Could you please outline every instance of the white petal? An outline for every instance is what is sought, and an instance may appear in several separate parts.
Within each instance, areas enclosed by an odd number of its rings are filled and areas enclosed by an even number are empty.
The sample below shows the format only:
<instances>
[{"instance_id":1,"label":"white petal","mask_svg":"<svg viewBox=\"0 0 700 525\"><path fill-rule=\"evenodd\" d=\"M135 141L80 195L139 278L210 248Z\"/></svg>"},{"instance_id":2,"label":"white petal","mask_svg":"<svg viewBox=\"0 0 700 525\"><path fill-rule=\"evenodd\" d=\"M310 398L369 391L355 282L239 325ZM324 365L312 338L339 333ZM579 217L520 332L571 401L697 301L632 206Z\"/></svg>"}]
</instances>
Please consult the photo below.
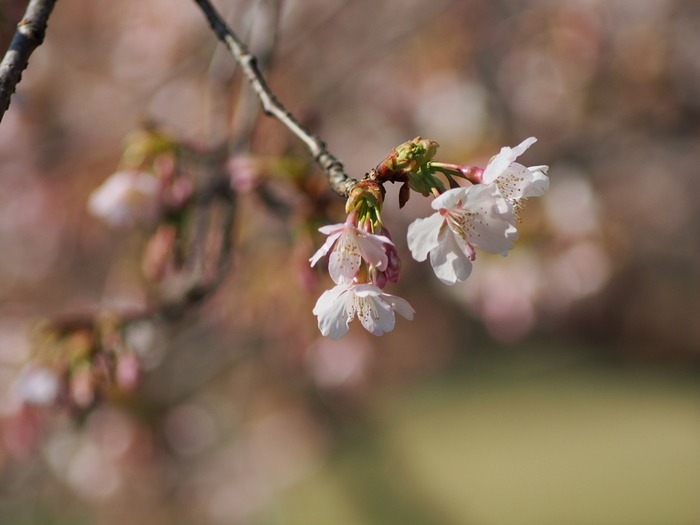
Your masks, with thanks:
<instances>
[{"instance_id":1,"label":"white petal","mask_svg":"<svg viewBox=\"0 0 700 525\"><path fill-rule=\"evenodd\" d=\"M488 184L495 181L515 160L519 156L537 141L534 137L530 137L514 148L507 147L503 147L499 153L491 159L482 176L483 183Z\"/></svg>"},{"instance_id":2,"label":"white petal","mask_svg":"<svg viewBox=\"0 0 700 525\"><path fill-rule=\"evenodd\" d=\"M489 217L492 216L502 216L510 219L514 219L513 207L502 195L495 184L481 184L470 187L463 203L462 208L471 212Z\"/></svg>"},{"instance_id":3,"label":"white petal","mask_svg":"<svg viewBox=\"0 0 700 525\"><path fill-rule=\"evenodd\" d=\"M504 197L511 202L526 196L532 187L533 181L533 173L526 167L518 163L512 163L498 178L495 182Z\"/></svg>"},{"instance_id":4,"label":"white petal","mask_svg":"<svg viewBox=\"0 0 700 525\"><path fill-rule=\"evenodd\" d=\"M548 168L547 166L537 166L534 168L528 168L514 161L501 175L496 181L498 188L503 196L511 202L528 197L542 197L549 187L549 178L545 174Z\"/></svg>"},{"instance_id":5,"label":"white petal","mask_svg":"<svg viewBox=\"0 0 700 525\"><path fill-rule=\"evenodd\" d=\"M392 309L403 317L408 320L412 320L414 315L415 311L409 303L404 299L400 297L384 293L383 292L382 297L384 301L390 304Z\"/></svg>"},{"instance_id":6,"label":"white petal","mask_svg":"<svg viewBox=\"0 0 700 525\"><path fill-rule=\"evenodd\" d=\"M349 324L354 317L354 308L348 308L348 301L353 298L347 294L353 293L349 289L349 285L336 285L338 286L324 292L319 298L313 310L314 315L318 316L318 326L323 336L328 336L333 339L338 339L344 335L348 330Z\"/></svg>"},{"instance_id":7,"label":"white petal","mask_svg":"<svg viewBox=\"0 0 700 525\"><path fill-rule=\"evenodd\" d=\"M395 317L394 312L389 304L385 302L377 295L368 295L370 296L358 297L356 300L358 318L365 329L374 335L379 336L392 330L395 325Z\"/></svg>"},{"instance_id":8,"label":"white petal","mask_svg":"<svg viewBox=\"0 0 700 525\"><path fill-rule=\"evenodd\" d=\"M60 381L58 375L50 369L42 367L30 367L23 370L14 386L15 391L20 399L27 404L45 406L52 404L57 398L60 388Z\"/></svg>"},{"instance_id":9,"label":"white petal","mask_svg":"<svg viewBox=\"0 0 700 525\"><path fill-rule=\"evenodd\" d=\"M543 195L549 187L549 178L546 176L547 166L540 166L533 168L528 168L518 163L513 162L496 181L499 189L504 197L512 202L518 199L530 197L538 197Z\"/></svg>"},{"instance_id":10,"label":"white petal","mask_svg":"<svg viewBox=\"0 0 700 525\"><path fill-rule=\"evenodd\" d=\"M434 210L446 209L451 209L456 207L460 201L462 201L469 187L461 187L459 188L454 188L446 191L437 197L430 203Z\"/></svg>"},{"instance_id":11,"label":"white petal","mask_svg":"<svg viewBox=\"0 0 700 525\"><path fill-rule=\"evenodd\" d=\"M506 169L513 161L515 157L513 156L511 147L503 147L499 153L490 160L482 175L482 180L484 184L489 184L495 181Z\"/></svg>"},{"instance_id":12,"label":"white petal","mask_svg":"<svg viewBox=\"0 0 700 525\"><path fill-rule=\"evenodd\" d=\"M529 190L522 196L527 197L542 197L549 187L549 177L547 176L548 166L544 165L542 166L529 167L528 169L532 176L532 181Z\"/></svg>"},{"instance_id":13,"label":"white petal","mask_svg":"<svg viewBox=\"0 0 700 525\"><path fill-rule=\"evenodd\" d=\"M517 230L514 225L515 221L515 216L512 204L503 197L494 183L487 185L479 185L472 187L465 202L465 208L478 215L478 219L471 222L472 230L468 242L474 246L492 253L502 253L511 249L518 235Z\"/></svg>"},{"instance_id":14,"label":"white petal","mask_svg":"<svg viewBox=\"0 0 700 525\"><path fill-rule=\"evenodd\" d=\"M360 267L361 263L361 257L356 245L348 249L337 249L333 251L329 257L329 263L328 267L331 278L337 284L352 282Z\"/></svg>"},{"instance_id":15,"label":"white petal","mask_svg":"<svg viewBox=\"0 0 700 525\"><path fill-rule=\"evenodd\" d=\"M455 234L448 228L444 228L440 233L438 246L430 252L430 262L437 277L443 282L449 285L455 284L456 282L465 280L471 272L472 264L455 240Z\"/></svg>"},{"instance_id":16,"label":"white petal","mask_svg":"<svg viewBox=\"0 0 700 525\"><path fill-rule=\"evenodd\" d=\"M310 266L313 267L331 248L336 241L340 236L342 232L339 231L329 236L324 243L309 260L310 262Z\"/></svg>"},{"instance_id":17,"label":"white petal","mask_svg":"<svg viewBox=\"0 0 700 525\"><path fill-rule=\"evenodd\" d=\"M524 153L531 146L538 140L534 137L529 137L519 144L519 145L512 148L512 154L514 155L514 159L518 157Z\"/></svg>"},{"instance_id":18,"label":"white petal","mask_svg":"<svg viewBox=\"0 0 700 525\"><path fill-rule=\"evenodd\" d=\"M158 189L158 182L154 176L138 172L127 172L123 171L114 173L103 182L91 195L88 202L88 208L91 214L102 219L109 224L117 227L130 225L136 222L138 218L140 205L148 206L147 202L150 198L155 197Z\"/></svg>"},{"instance_id":19,"label":"white petal","mask_svg":"<svg viewBox=\"0 0 700 525\"><path fill-rule=\"evenodd\" d=\"M394 244L386 237L367 233L363 235L359 235L357 239L362 258L370 264L380 270L384 270L388 264L388 260L384 246L387 240L392 246Z\"/></svg>"},{"instance_id":20,"label":"white petal","mask_svg":"<svg viewBox=\"0 0 700 525\"><path fill-rule=\"evenodd\" d=\"M345 223L337 223L339 224L328 225L322 226L317 230L325 235L329 235L342 232L346 227L351 226Z\"/></svg>"},{"instance_id":21,"label":"white petal","mask_svg":"<svg viewBox=\"0 0 700 525\"><path fill-rule=\"evenodd\" d=\"M444 223L444 219L438 212L426 218L418 219L408 226L407 237L408 246L414 259L418 261L424 261L427 257L428 253L437 246L439 232Z\"/></svg>"}]
</instances>

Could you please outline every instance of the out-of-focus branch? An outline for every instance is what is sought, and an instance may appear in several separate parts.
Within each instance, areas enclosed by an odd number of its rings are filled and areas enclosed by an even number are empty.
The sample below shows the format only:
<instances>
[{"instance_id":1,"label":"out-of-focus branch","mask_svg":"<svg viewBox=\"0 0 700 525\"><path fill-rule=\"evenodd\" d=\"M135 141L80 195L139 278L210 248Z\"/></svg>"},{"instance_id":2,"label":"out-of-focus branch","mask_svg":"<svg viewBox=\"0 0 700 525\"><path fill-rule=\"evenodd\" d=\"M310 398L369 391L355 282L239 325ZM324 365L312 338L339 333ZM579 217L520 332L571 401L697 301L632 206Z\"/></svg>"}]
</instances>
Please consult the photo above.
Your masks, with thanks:
<instances>
[{"instance_id":1,"label":"out-of-focus branch","mask_svg":"<svg viewBox=\"0 0 700 525\"><path fill-rule=\"evenodd\" d=\"M158 320L173 321L178 320L189 311L200 304L216 290L226 276L233 246L232 233L236 205L235 196L226 179L219 177L212 181L211 186L203 190L202 195L193 201L191 206L196 207L200 213L210 213L214 202L218 201L223 205L219 222L213 229L217 231L215 260L205 261L209 254L204 250L198 250L193 256L197 261L188 261L193 268L190 283L174 297L156 300L142 308L133 308L110 310L105 311L101 309L55 318L46 324L46 328L62 333L66 333L81 329L93 329L104 314L116 317L125 325L142 321L154 321ZM203 272L202 269L206 264L210 265Z\"/></svg>"},{"instance_id":2,"label":"out-of-focus branch","mask_svg":"<svg viewBox=\"0 0 700 525\"><path fill-rule=\"evenodd\" d=\"M10 99L21 79L22 72L26 69L30 57L33 52L44 40L48 19L57 0L30 0L23 19L18 23L17 29L8 50L0 64L0 122L10 103Z\"/></svg>"},{"instance_id":3,"label":"out-of-focus branch","mask_svg":"<svg viewBox=\"0 0 700 525\"><path fill-rule=\"evenodd\" d=\"M331 188L341 196L347 196L350 190L358 181L350 177L345 173L342 163L328 151L324 142L312 134L304 127L296 119L277 99L273 94L259 68L256 57L252 55L246 46L230 28L218 13L209 0L194 0L201 9L218 38L224 43L240 66L259 99L265 113L277 119L303 142L313 157L319 165L328 175Z\"/></svg>"}]
</instances>

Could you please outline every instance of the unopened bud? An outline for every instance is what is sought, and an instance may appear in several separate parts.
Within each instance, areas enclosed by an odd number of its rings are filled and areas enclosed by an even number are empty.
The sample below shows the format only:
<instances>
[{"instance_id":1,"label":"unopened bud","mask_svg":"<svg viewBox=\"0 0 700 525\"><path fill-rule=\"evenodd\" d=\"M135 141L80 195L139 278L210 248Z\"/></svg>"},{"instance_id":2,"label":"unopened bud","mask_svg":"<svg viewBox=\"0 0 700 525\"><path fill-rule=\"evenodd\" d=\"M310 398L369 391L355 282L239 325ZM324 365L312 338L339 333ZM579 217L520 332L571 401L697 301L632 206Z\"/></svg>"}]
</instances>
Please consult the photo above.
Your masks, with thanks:
<instances>
[{"instance_id":1,"label":"unopened bud","mask_svg":"<svg viewBox=\"0 0 700 525\"><path fill-rule=\"evenodd\" d=\"M431 160L435 155L439 146L437 142L419 137L417 137L412 140L404 143L393 149L376 169L377 174L380 179L386 181L390 180L395 182L401 180L405 180L406 174L417 171Z\"/></svg>"},{"instance_id":2,"label":"unopened bud","mask_svg":"<svg viewBox=\"0 0 700 525\"><path fill-rule=\"evenodd\" d=\"M85 408L89 406L95 399L95 379L89 364L81 364L74 370L70 380L69 390L71 399L78 407Z\"/></svg>"},{"instance_id":3,"label":"unopened bud","mask_svg":"<svg viewBox=\"0 0 700 525\"><path fill-rule=\"evenodd\" d=\"M381 210L384 198L385 191L381 185L374 181L370 180L362 180L351 189L346 204L346 213L350 213L354 210L362 211L365 209L372 209Z\"/></svg>"},{"instance_id":4,"label":"unopened bud","mask_svg":"<svg viewBox=\"0 0 700 525\"><path fill-rule=\"evenodd\" d=\"M435 155L439 146L437 142L418 136L412 140L395 147L396 155L394 162L394 169L399 170L403 170L416 171L418 167L425 164L431 160Z\"/></svg>"},{"instance_id":5,"label":"unopened bud","mask_svg":"<svg viewBox=\"0 0 700 525\"><path fill-rule=\"evenodd\" d=\"M132 391L136 389L141 375L140 364L137 357L133 353L129 352L118 356L115 374L117 386L122 389L128 391Z\"/></svg>"}]
</instances>

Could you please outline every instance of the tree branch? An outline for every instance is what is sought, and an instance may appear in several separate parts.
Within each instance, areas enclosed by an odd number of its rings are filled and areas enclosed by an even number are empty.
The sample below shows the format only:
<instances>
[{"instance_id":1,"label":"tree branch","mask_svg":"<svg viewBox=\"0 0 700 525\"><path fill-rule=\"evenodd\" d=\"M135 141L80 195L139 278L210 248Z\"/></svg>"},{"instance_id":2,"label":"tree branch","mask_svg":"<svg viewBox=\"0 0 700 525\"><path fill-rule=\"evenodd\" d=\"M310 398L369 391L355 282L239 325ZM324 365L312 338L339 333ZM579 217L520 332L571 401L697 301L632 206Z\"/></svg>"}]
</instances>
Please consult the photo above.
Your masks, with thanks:
<instances>
[{"instance_id":1,"label":"tree branch","mask_svg":"<svg viewBox=\"0 0 700 525\"><path fill-rule=\"evenodd\" d=\"M17 29L8 50L0 64L0 122L9 106L11 97L21 79L22 72L26 69L30 57L33 52L44 40L48 19L57 0L30 0L23 19L18 23Z\"/></svg>"},{"instance_id":2,"label":"tree branch","mask_svg":"<svg viewBox=\"0 0 700 525\"><path fill-rule=\"evenodd\" d=\"M350 177L345 173L342 163L328 151L324 142L319 138L313 135L303 126L296 119L275 97L268 85L258 66L256 57L252 55L246 46L230 28L217 12L209 0L194 0L203 12L215 34L226 46L240 66L261 103L264 112L278 120L303 142L317 163L328 175L331 188L341 196L347 196L350 190L358 181Z\"/></svg>"}]
</instances>

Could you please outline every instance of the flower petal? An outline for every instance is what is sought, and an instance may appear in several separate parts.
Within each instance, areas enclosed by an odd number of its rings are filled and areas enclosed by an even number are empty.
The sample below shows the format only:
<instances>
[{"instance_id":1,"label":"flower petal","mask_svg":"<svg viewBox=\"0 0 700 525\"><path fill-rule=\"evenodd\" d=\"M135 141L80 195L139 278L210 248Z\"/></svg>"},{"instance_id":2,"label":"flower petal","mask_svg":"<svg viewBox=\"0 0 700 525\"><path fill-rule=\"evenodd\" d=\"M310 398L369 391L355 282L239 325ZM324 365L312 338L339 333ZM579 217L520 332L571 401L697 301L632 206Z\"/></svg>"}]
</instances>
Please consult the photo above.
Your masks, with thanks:
<instances>
[{"instance_id":1,"label":"flower petal","mask_svg":"<svg viewBox=\"0 0 700 525\"><path fill-rule=\"evenodd\" d=\"M88 202L88 209L91 214L103 220L112 227L124 227L131 226L139 222L148 222L156 216L159 205L159 195L160 183L155 176L147 172L131 171L121 171L113 174L104 181L91 195Z\"/></svg>"},{"instance_id":2,"label":"flower petal","mask_svg":"<svg viewBox=\"0 0 700 525\"><path fill-rule=\"evenodd\" d=\"M437 277L446 284L451 285L464 280L470 275L472 268L472 264L468 257L460 248L456 241L454 232L448 228L444 228L440 233L437 246L430 253L430 262Z\"/></svg>"},{"instance_id":3,"label":"flower petal","mask_svg":"<svg viewBox=\"0 0 700 525\"><path fill-rule=\"evenodd\" d=\"M519 145L512 148L512 154L514 155L514 159L520 156L531 146L538 140L534 137L529 137L521 142Z\"/></svg>"},{"instance_id":4,"label":"flower petal","mask_svg":"<svg viewBox=\"0 0 700 525\"><path fill-rule=\"evenodd\" d=\"M482 176L483 183L488 184L495 181L515 160L519 156L523 154L531 145L535 143L537 139L532 136L522 142L517 146L513 148L507 147L503 147L499 153L491 159Z\"/></svg>"},{"instance_id":5,"label":"flower petal","mask_svg":"<svg viewBox=\"0 0 700 525\"><path fill-rule=\"evenodd\" d=\"M382 295L383 300L388 303L395 312L399 314L403 317L408 320L412 320L414 315L415 311L409 303L404 299L400 297L384 293Z\"/></svg>"},{"instance_id":6,"label":"flower petal","mask_svg":"<svg viewBox=\"0 0 700 525\"><path fill-rule=\"evenodd\" d=\"M370 264L380 270L384 270L388 263L385 247L385 243L393 245L392 241L386 237L367 233L358 235L357 241L362 258Z\"/></svg>"},{"instance_id":7,"label":"flower petal","mask_svg":"<svg viewBox=\"0 0 700 525\"><path fill-rule=\"evenodd\" d=\"M464 204L464 208L479 216L477 220L471 222L472 231L467 241L474 246L492 253L504 253L511 249L518 236L517 230L514 225L515 221L515 216L512 204L503 197L494 183L487 185L479 185L471 187Z\"/></svg>"},{"instance_id":8,"label":"flower petal","mask_svg":"<svg viewBox=\"0 0 700 525\"><path fill-rule=\"evenodd\" d=\"M365 329L374 335L379 336L392 330L395 325L395 315L390 305L382 300L378 294L364 296L357 296L356 301L358 318Z\"/></svg>"},{"instance_id":9,"label":"flower petal","mask_svg":"<svg viewBox=\"0 0 700 525\"><path fill-rule=\"evenodd\" d=\"M319 298L313 310L314 315L318 316L318 327L322 334L333 339L338 339L347 333L350 323L354 317L354 308L348 304L348 300L353 298L347 295L351 292L348 285L340 284L331 289L324 292Z\"/></svg>"},{"instance_id":10,"label":"flower petal","mask_svg":"<svg viewBox=\"0 0 700 525\"><path fill-rule=\"evenodd\" d=\"M539 166L532 168L528 168L518 163L514 162L497 178L495 182L504 197L512 202L522 198L533 197L540 197L545 193L549 186L549 179L546 174L549 166Z\"/></svg>"},{"instance_id":11,"label":"flower petal","mask_svg":"<svg viewBox=\"0 0 700 525\"><path fill-rule=\"evenodd\" d=\"M438 212L426 218L418 219L408 226L407 238L408 246L414 259L418 261L424 261L427 257L429 252L435 248L438 244L438 236L444 223L444 219Z\"/></svg>"},{"instance_id":12,"label":"flower petal","mask_svg":"<svg viewBox=\"0 0 700 525\"><path fill-rule=\"evenodd\" d=\"M324 225L317 230L325 235L329 235L342 232L348 225L347 223L339 223L331 225Z\"/></svg>"},{"instance_id":13,"label":"flower petal","mask_svg":"<svg viewBox=\"0 0 700 525\"><path fill-rule=\"evenodd\" d=\"M532 181L528 190L524 193L523 197L542 197L549 187L549 178L547 174L549 167L545 165L540 166L529 167L528 170L532 175Z\"/></svg>"},{"instance_id":14,"label":"flower petal","mask_svg":"<svg viewBox=\"0 0 700 525\"><path fill-rule=\"evenodd\" d=\"M458 188L454 188L446 191L437 197L430 203L434 210L446 209L451 209L458 206L459 202L463 200L465 195L469 189L469 187L460 187Z\"/></svg>"},{"instance_id":15,"label":"flower petal","mask_svg":"<svg viewBox=\"0 0 700 525\"><path fill-rule=\"evenodd\" d=\"M315 253L309 260L310 262L310 266L312 267L328 252L339 237L342 233L342 230L332 234L328 237L324 243Z\"/></svg>"},{"instance_id":16,"label":"flower petal","mask_svg":"<svg viewBox=\"0 0 700 525\"><path fill-rule=\"evenodd\" d=\"M361 256L356 245L348 249L337 249L332 252L329 257L329 263L328 267L331 278L337 284L352 282L360 267L361 263Z\"/></svg>"}]
</instances>

